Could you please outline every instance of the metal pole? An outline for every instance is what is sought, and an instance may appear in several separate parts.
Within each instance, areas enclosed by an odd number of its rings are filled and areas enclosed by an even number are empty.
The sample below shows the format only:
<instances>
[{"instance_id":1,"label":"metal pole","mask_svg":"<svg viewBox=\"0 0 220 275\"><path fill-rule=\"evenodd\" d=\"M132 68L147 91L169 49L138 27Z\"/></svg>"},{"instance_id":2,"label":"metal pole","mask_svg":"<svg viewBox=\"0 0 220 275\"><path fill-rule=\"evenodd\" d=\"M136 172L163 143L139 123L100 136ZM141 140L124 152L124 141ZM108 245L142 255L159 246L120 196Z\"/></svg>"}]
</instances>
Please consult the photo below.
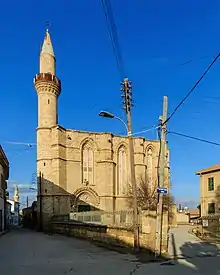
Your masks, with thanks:
<instances>
[{"instance_id":1,"label":"metal pole","mask_svg":"<svg viewBox=\"0 0 220 275\"><path fill-rule=\"evenodd\" d=\"M123 83L123 87L125 102L125 107L127 118L128 139L129 141L129 151L130 171L131 179L133 195L133 215L134 245L134 250L137 251L139 250L139 234L138 215L137 201L136 184L135 170L134 157L134 148L132 134L132 124L131 113L130 109L132 105L131 103L132 99L130 83L129 84L128 78L125 78Z\"/></svg>"},{"instance_id":2,"label":"metal pole","mask_svg":"<svg viewBox=\"0 0 220 275\"><path fill-rule=\"evenodd\" d=\"M39 212L40 215L39 216L39 230L42 231L42 175L40 171L39 176L39 209L40 207Z\"/></svg>"},{"instance_id":3,"label":"metal pole","mask_svg":"<svg viewBox=\"0 0 220 275\"><path fill-rule=\"evenodd\" d=\"M164 96L163 103L163 115L161 119L161 128L160 149L159 170L159 180L158 187L163 188L164 186L165 172L166 152L165 153L166 147L166 123L163 123L166 121L167 117L168 100L167 96ZM156 236L156 245L155 250L156 254L157 254L161 255L162 241L163 236L162 232L163 222L163 194L159 192L159 200L157 208L157 226L156 231L157 229Z\"/></svg>"},{"instance_id":4,"label":"metal pole","mask_svg":"<svg viewBox=\"0 0 220 275\"><path fill-rule=\"evenodd\" d=\"M28 195L26 198L26 206L28 209L29 206Z\"/></svg>"}]
</instances>

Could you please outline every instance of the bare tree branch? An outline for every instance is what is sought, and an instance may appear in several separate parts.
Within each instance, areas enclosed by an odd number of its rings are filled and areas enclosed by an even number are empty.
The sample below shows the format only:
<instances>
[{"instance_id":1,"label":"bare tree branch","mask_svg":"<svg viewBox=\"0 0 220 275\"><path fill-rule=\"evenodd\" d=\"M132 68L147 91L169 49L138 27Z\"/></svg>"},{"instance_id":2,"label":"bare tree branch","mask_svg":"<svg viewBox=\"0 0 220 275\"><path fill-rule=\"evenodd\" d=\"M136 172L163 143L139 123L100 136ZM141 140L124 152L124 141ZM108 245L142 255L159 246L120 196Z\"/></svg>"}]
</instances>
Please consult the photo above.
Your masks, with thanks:
<instances>
[{"instance_id":1,"label":"bare tree branch","mask_svg":"<svg viewBox=\"0 0 220 275\"><path fill-rule=\"evenodd\" d=\"M156 179L154 182L148 179L145 180L142 176L137 185L136 194L137 192L137 200L138 208L141 210L146 210L155 211L157 210L158 198L157 190L158 184ZM172 214L172 208L171 210L174 201L172 196L169 194L165 194L163 198L163 210L168 211L170 218ZM131 184L129 184L128 189L128 206L132 208L133 202L133 192Z\"/></svg>"}]
</instances>

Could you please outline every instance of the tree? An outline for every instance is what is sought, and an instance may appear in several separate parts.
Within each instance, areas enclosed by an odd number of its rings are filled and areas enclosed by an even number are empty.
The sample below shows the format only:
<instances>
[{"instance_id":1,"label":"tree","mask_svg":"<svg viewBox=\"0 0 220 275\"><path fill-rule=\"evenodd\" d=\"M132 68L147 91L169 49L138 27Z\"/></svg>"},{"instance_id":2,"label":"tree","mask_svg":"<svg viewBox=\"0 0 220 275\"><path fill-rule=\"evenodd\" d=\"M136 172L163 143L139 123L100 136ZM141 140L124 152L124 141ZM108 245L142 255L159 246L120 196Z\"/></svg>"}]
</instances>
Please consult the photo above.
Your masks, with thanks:
<instances>
[{"instance_id":1,"label":"tree","mask_svg":"<svg viewBox=\"0 0 220 275\"><path fill-rule=\"evenodd\" d=\"M153 184L147 179L145 180L142 176L137 184L136 194L137 192L137 204L139 209L142 210L146 210L155 211L157 210L158 198L157 189L158 185L156 180ZM172 196L170 194L166 194L164 195L163 196L163 209L164 211L168 211L169 217L170 219L172 216L172 205L174 204L174 200ZM133 194L132 187L133 186L129 185L128 190L128 205L131 209L132 208L133 202Z\"/></svg>"}]
</instances>

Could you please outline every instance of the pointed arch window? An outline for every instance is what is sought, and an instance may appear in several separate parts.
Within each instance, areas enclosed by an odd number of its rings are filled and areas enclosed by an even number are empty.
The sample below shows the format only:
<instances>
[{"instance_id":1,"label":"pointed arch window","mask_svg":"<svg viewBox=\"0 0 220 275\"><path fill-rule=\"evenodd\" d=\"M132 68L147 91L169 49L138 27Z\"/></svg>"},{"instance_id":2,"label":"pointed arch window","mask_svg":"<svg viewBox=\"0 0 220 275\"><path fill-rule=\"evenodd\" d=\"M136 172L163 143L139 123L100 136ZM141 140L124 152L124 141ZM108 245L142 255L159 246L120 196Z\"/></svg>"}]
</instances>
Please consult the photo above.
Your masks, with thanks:
<instances>
[{"instance_id":1,"label":"pointed arch window","mask_svg":"<svg viewBox=\"0 0 220 275\"><path fill-rule=\"evenodd\" d=\"M126 150L124 146L123 146L119 148L118 153L118 169L117 174L118 172L117 189L117 195L121 195L125 193L126 189L127 179L127 159Z\"/></svg>"},{"instance_id":2,"label":"pointed arch window","mask_svg":"<svg viewBox=\"0 0 220 275\"><path fill-rule=\"evenodd\" d=\"M85 144L83 147L82 158L83 174L82 172L83 179L83 183L88 184L93 184L93 177L94 169L93 154L93 150L91 145L89 144Z\"/></svg>"},{"instance_id":3,"label":"pointed arch window","mask_svg":"<svg viewBox=\"0 0 220 275\"><path fill-rule=\"evenodd\" d=\"M152 148L149 148L147 151L147 178L150 183L152 183L153 175L153 153Z\"/></svg>"}]
</instances>

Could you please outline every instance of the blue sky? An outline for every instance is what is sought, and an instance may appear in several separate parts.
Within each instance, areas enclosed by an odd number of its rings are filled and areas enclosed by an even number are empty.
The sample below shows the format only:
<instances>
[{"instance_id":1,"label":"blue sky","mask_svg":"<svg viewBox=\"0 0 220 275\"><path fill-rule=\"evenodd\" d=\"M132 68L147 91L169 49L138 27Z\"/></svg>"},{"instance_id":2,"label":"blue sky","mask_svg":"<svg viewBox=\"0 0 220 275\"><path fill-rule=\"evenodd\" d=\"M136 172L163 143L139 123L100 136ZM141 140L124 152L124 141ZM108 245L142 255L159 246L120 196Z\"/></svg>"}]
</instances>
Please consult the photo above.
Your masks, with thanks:
<instances>
[{"instance_id":1,"label":"blue sky","mask_svg":"<svg viewBox=\"0 0 220 275\"><path fill-rule=\"evenodd\" d=\"M29 142L36 142L37 112L37 96L33 86L33 78L38 71L39 52L43 40L46 20L51 21L51 34L57 61L57 73L62 82L63 90L59 100L59 124L68 128L95 131L111 131L118 134L124 132L124 128L118 121L101 119L98 115L99 111L105 109L123 117L120 94L119 77L101 5L99 0L64 1L37 1L13 1L1 2L0 19L1 42L0 47L1 97L1 129L0 140L10 160L10 179L22 183L29 184L36 169L36 149L21 145L10 144L6 141ZM133 92L135 103L133 111L133 131L137 132L156 124L158 118L162 111L163 94L169 96L169 112L171 112L199 77L220 49L220 24L219 19L220 1L190 0L178 1L112 0L126 74L133 82ZM220 112L220 62L218 62L193 94L170 121L168 128L171 130L215 141L220 142L218 125ZM173 191L179 202L199 200L199 179L193 174L197 170L219 162L219 147L201 143L172 135L168 135L169 146L171 150L171 166ZM156 132L148 132L145 136L150 139L156 138ZM21 197L27 195L27 190L23 190Z\"/></svg>"}]
</instances>

